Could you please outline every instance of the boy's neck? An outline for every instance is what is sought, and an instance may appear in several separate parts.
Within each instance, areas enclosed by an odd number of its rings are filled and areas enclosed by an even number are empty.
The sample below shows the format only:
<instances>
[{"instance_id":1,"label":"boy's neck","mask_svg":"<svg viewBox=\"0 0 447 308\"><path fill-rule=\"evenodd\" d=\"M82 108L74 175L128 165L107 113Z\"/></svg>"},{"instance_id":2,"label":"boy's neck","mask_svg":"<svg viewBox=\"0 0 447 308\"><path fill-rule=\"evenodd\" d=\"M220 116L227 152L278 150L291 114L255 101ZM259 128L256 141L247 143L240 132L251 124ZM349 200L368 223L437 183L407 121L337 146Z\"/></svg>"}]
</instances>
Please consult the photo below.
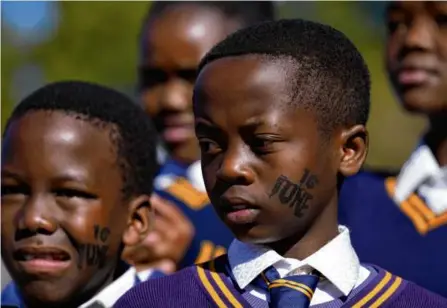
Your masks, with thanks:
<instances>
[{"instance_id":1,"label":"boy's neck","mask_svg":"<svg viewBox=\"0 0 447 308\"><path fill-rule=\"evenodd\" d=\"M440 165L441 166L447 166L447 113L442 113L429 118L430 123L430 127L428 132L425 137L425 141L432 151Z\"/></svg>"},{"instance_id":2,"label":"boy's neck","mask_svg":"<svg viewBox=\"0 0 447 308\"><path fill-rule=\"evenodd\" d=\"M301 260L303 260L311 255L320 249L339 234L337 216L337 195L329 206L327 206L306 232L303 234L297 234L278 242L267 245L269 247L285 258L291 258Z\"/></svg>"}]
</instances>

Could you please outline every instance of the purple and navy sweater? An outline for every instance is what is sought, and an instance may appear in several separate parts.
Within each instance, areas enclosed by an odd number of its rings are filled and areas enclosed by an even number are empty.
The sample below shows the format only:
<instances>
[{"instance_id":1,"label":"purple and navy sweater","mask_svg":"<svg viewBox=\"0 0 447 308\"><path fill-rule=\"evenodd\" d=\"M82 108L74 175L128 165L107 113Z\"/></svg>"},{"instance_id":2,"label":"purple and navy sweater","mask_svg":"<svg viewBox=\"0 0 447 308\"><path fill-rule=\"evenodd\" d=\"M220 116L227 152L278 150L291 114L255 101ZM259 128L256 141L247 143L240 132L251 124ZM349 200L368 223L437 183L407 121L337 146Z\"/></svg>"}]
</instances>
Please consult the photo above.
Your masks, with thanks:
<instances>
[{"instance_id":1,"label":"purple and navy sweater","mask_svg":"<svg viewBox=\"0 0 447 308\"><path fill-rule=\"evenodd\" d=\"M268 308L268 302L262 300L239 288L232 278L226 255L209 262L195 266L189 267L170 276L142 283L129 291L115 304L115 308L168 308L173 307L177 308L226 307L245 307ZM433 293L373 265L364 265L370 270L371 274L369 278L344 298L339 298L329 302L312 306L314 308L339 308L344 307L365 308L369 307L416 308L447 308L447 299Z\"/></svg>"}]
</instances>

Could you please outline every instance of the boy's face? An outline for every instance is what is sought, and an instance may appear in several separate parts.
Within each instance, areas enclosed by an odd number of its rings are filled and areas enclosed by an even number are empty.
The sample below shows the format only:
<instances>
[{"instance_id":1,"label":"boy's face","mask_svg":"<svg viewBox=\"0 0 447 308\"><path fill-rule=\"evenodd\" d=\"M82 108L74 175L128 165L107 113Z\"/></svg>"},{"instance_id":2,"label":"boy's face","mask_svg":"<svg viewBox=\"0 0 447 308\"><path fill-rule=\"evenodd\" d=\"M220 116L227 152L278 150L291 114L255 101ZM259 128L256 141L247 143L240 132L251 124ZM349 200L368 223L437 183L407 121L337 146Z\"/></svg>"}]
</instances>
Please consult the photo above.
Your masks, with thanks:
<instances>
[{"instance_id":1,"label":"boy's face","mask_svg":"<svg viewBox=\"0 0 447 308\"><path fill-rule=\"evenodd\" d=\"M133 220L123 218L132 216L131 206L125 202L121 191L122 185L121 171L118 166L115 150L115 145L110 142L110 128L98 128L87 122L59 112L32 111L19 119L13 121L7 130L3 143L1 175L1 239L2 257L13 278L20 288L27 302L51 304L83 301L87 300L113 279L113 274L123 242L123 234L129 235L128 228L135 226ZM142 219L144 225L147 219Z\"/></svg>"},{"instance_id":2,"label":"boy's face","mask_svg":"<svg viewBox=\"0 0 447 308\"><path fill-rule=\"evenodd\" d=\"M404 1L402 2L393 2L389 7L387 13L388 35L386 61L391 81L404 106L408 110L429 114L447 110L447 2L422 2Z\"/></svg>"},{"instance_id":3,"label":"boy's face","mask_svg":"<svg viewBox=\"0 0 447 308\"><path fill-rule=\"evenodd\" d=\"M288 238L300 238L325 215L325 221L336 227L337 179L342 159L343 140L342 133L339 129L323 141L313 112L288 105L291 100L289 79L294 70L288 61L263 61L253 56L241 56L220 59L208 64L199 76L195 88L195 113L196 133L201 149L203 175L208 193L217 213L239 239L247 242L268 244ZM350 171L354 173L359 169L364 157L352 164Z\"/></svg>"},{"instance_id":4,"label":"boy's face","mask_svg":"<svg viewBox=\"0 0 447 308\"><path fill-rule=\"evenodd\" d=\"M168 9L161 15L149 21L146 27L141 47L142 57L139 70L139 79L142 103L147 113L153 118L157 128L170 153L176 158L187 162L191 162L199 159L199 149L194 134L194 122L192 110L192 91L196 76L197 67L202 56L215 44L225 37L230 31L235 29L238 25L227 20L223 15L216 11L202 6L180 5Z\"/></svg>"}]
</instances>

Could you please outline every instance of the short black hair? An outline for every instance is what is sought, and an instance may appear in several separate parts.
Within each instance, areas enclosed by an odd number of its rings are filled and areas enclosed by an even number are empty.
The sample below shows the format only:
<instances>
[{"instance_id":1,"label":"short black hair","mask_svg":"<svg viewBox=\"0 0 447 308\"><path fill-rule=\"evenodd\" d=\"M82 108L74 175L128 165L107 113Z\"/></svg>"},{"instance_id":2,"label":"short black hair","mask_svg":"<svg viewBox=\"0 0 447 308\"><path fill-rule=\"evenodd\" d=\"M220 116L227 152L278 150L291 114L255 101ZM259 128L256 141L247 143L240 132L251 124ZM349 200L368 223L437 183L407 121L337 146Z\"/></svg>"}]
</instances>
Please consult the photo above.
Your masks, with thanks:
<instances>
[{"instance_id":1,"label":"short black hair","mask_svg":"<svg viewBox=\"0 0 447 308\"><path fill-rule=\"evenodd\" d=\"M49 84L37 90L24 99L14 110L7 123L4 134L6 134L10 123L33 111L61 112L80 120L87 121L98 128L111 128L110 139L116 148L117 162L122 171L124 197L127 198L133 195L152 194L153 180L157 169L156 156L156 133L151 121L140 107L123 94L112 89L96 84L78 81L63 81Z\"/></svg>"},{"instance_id":2,"label":"short black hair","mask_svg":"<svg viewBox=\"0 0 447 308\"><path fill-rule=\"evenodd\" d=\"M222 13L228 18L236 20L246 26L269 20L273 20L275 17L275 6L274 1L154 1L151 5L144 22L144 26L148 20L163 13L166 9L181 5L191 5L203 7L206 7L217 10Z\"/></svg>"},{"instance_id":3,"label":"short black hair","mask_svg":"<svg viewBox=\"0 0 447 308\"><path fill-rule=\"evenodd\" d=\"M351 41L341 32L329 26L315 22L299 19L285 19L276 21L270 21L239 30L232 34L212 48L202 60L199 66L199 73L208 63L222 58L235 56L252 55L264 57L268 60L292 60L294 65L294 75L292 79L290 104L316 111L321 128L325 131L341 126L360 124L365 125L368 119L370 104L370 75L366 64L360 53Z\"/></svg>"}]
</instances>

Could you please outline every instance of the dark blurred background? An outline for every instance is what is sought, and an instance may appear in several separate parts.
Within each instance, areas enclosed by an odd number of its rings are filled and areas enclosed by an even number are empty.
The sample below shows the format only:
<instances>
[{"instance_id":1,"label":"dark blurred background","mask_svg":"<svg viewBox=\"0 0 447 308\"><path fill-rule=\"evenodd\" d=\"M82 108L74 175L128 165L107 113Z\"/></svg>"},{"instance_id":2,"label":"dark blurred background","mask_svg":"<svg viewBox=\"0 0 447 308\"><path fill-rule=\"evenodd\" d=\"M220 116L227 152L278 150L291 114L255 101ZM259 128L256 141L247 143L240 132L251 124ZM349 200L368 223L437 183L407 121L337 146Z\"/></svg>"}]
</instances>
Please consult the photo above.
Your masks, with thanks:
<instances>
[{"instance_id":1,"label":"dark blurred background","mask_svg":"<svg viewBox=\"0 0 447 308\"><path fill-rule=\"evenodd\" d=\"M97 82L112 86L137 99L135 88L137 52L137 39L143 17L151 2L52 2L31 2L13 1L1 3L1 81L1 109L2 129L14 105L22 98L45 83L63 79L78 79ZM288 18L301 17L329 24L347 34L358 47L368 62L372 77L372 114L369 122L370 140L370 151L367 164L374 167L399 167L415 146L424 126L424 120L404 114L392 95L383 66L383 56L385 32L383 17L385 2L288 2L278 1L279 17ZM7 280L3 274L2 287Z\"/></svg>"}]
</instances>

